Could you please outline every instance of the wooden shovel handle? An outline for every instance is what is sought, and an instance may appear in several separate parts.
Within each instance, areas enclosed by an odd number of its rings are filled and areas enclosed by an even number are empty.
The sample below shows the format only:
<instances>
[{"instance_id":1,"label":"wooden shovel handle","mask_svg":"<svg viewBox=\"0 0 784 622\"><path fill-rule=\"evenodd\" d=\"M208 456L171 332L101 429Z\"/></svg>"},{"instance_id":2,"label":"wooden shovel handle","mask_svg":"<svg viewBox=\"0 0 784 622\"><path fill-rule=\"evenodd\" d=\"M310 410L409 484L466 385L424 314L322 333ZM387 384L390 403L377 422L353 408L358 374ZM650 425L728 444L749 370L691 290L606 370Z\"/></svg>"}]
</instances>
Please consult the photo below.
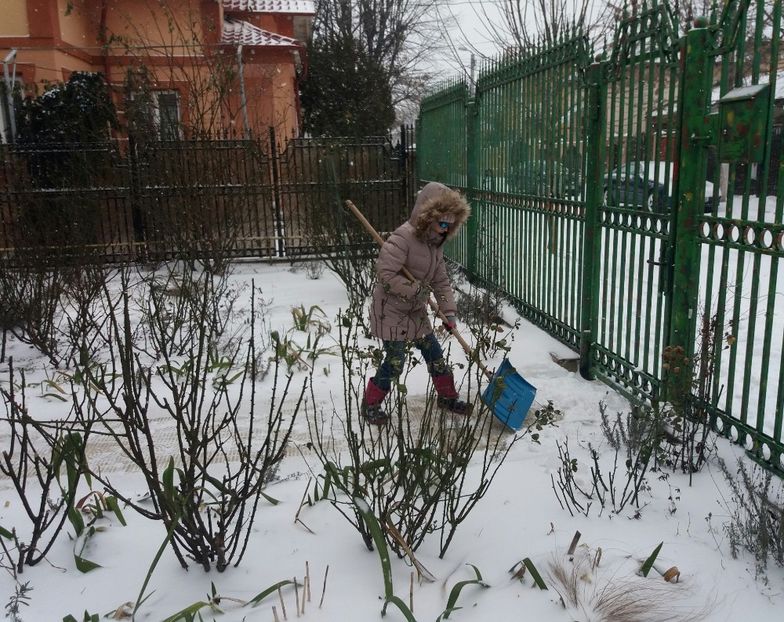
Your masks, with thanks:
<instances>
[{"instance_id":1,"label":"wooden shovel handle","mask_svg":"<svg viewBox=\"0 0 784 622\"><path fill-rule=\"evenodd\" d=\"M374 239L381 247L384 243L384 240L354 204L349 199L344 202L348 208L358 219ZM468 344L459 332L450 330L450 332L458 341L469 358L473 358L473 352ZM432 298L428 298L428 305L445 324L449 323L446 317ZM477 357L476 363L488 378L492 381L493 375ZM402 274L411 281L417 281L404 265L401 269Z\"/></svg>"}]
</instances>

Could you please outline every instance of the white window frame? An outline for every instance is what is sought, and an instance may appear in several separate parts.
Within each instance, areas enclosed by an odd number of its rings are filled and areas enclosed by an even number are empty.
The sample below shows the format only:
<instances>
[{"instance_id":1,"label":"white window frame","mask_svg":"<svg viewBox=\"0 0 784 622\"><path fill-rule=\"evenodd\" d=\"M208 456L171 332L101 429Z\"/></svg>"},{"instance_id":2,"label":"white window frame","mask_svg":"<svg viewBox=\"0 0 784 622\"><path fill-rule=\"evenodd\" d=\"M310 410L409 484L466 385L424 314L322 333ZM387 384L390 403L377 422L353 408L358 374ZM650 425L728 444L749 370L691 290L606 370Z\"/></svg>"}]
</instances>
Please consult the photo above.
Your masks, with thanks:
<instances>
[{"instance_id":1,"label":"white window frame","mask_svg":"<svg viewBox=\"0 0 784 622\"><path fill-rule=\"evenodd\" d=\"M175 90L157 90L152 92L153 98L153 118L157 131L159 140L178 140L182 138L181 131L181 109L179 93ZM170 135L164 136L164 131L162 123L160 96L173 95L175 100L176 108L176 126L175 131Z\"/></svg>"}]
</instances>

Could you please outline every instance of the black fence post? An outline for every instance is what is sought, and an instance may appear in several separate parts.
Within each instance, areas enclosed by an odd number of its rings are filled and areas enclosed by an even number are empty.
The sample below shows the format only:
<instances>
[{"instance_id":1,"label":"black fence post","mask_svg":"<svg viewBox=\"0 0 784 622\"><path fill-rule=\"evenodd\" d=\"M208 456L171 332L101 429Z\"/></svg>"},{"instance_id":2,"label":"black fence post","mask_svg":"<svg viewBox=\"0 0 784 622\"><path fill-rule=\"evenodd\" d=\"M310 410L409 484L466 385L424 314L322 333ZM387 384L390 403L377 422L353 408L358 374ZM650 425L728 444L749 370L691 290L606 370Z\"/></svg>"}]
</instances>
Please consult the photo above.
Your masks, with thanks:
<instances>
[{"instance_id":1,"label":"black fence post","mask_svg":"<svg viewBox=\"0 0 784 622\"><path fill-rule=\"evenodd\" d=\"M286 256L286 248L284 236L283 210L281 205L282 199L279 165L279 156L275 130L273 126L269 126L270 148L270 158L272 169L272 194L274 221L274 225L276 240L275 245L277 257L282 257Z\"/></svg>"},{"instance_id":2,"label":"black fence post","mask_svg":"<svg viewBox=\"0 0 784 622\"><path fill-rule=\"evenodd\" d=\"M401 177L402 202L410 212L409 198L408 161L407 129L406 125L401 125L400 129L399 148L399 174Z\"/></svg>"},{"instance_id":3,"label":"black fence post","mask_svg":"<svg viewBox=\"0 0 784 622\"><path fill-rule=\"evenodd\" d=\"M140 188L138 154L137 153L138 145L133 135L128 136L128 150L127 154L128 162L129 179L128 198L130 202L132 221L132 232L131 247L129 255L139 261L146 261L148 253L143 211L140 204Z\"/></svg>"}]
</instances>

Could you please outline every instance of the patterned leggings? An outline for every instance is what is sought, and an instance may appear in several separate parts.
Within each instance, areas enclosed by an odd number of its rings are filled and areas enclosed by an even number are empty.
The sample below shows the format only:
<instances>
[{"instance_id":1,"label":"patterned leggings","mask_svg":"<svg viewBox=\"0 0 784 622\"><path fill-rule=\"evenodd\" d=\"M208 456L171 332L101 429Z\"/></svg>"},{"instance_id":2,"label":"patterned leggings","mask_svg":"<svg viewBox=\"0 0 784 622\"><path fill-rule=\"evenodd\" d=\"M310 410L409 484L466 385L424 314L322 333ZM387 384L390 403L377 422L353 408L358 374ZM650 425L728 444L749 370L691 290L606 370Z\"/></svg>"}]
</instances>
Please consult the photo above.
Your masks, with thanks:
<instances>
[{"instance_id":1,"label":"patterned leggings","mask_svg":"<svg viewBox=\"0 0 784 622\"><path fill-rule=\"evenodd\" d=\"M385 341L383 343L385 357L374 378L375 385L384 391L390 391L392 380L396 379L401 373L405 364L406 348L407 341ZM440 375L449 373L449 369L443 358L443 350L432 332L427 335L414 341L413 344L419 349L431 375Z\"/></svg>"}]
</instances>

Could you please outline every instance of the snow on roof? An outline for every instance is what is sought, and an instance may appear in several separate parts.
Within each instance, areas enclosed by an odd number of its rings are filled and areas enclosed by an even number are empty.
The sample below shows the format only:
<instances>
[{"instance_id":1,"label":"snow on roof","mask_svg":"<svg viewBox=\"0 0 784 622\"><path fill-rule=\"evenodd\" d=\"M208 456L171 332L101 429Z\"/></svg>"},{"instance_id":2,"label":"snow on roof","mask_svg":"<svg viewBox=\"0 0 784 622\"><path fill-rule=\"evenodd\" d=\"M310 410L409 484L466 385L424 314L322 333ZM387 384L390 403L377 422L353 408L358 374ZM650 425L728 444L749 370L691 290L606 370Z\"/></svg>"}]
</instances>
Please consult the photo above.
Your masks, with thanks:
<instances>
[{"instance_id":1,"label":"snow on roof","mask_svg":"<svg viewBox=\"0 0 784 622\"><path fill-rule=\"evenodd\" d=\"M222 44L274 47L291 47L298 46L301 44L295 39L262 29L244 21L224 19L223 30L221 40Z\"/></svg>"},{"instance_id":2,"label":"snow on roof","mask_svg":"<svg viewBox=\"0 0 784 622\"><path fill-rule=\"evenodd\" d=\"M257 13L273 13L296 14L315 15L315 2L311 0L223 0L223 6L225 11L243 11Z\"/></svg>"}]
</instances>

